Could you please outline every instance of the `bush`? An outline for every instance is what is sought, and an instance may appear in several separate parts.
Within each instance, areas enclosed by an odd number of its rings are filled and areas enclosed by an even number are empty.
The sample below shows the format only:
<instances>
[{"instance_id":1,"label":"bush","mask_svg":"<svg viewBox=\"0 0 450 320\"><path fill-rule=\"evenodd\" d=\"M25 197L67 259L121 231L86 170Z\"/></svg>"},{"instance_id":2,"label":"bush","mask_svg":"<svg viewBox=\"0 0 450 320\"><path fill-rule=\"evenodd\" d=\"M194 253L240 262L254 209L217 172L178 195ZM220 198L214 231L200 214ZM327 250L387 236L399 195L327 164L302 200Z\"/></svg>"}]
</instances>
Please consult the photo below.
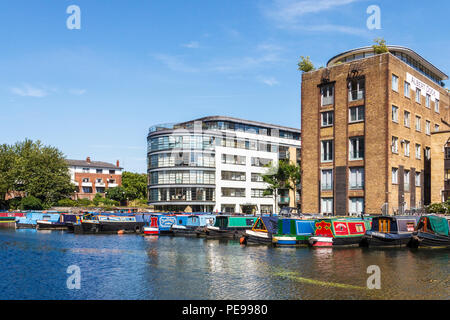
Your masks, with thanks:
<instances>
[{"instance_id":1,"label":"bush","mask_svg":"<svg viewBox=\"0 0 450 320\"><path fill-rule=\"evenodd\" d=\"M42 201L32 196L29 196L22 199L20 203L20 209L23 210L42 210L43 208L43 206Z\"/></svg>"},{"instance_id":2,"label":"bush","mask_svg":"<svg viewBox=\"0 0 450 320\"><path fill-rule=\"evenodd\" d=\"M78 199L76 202L78 207L87 207L91 205L92 205L92 201L91 201L88 199Z\"/></svg>"},{"instance_id":3,"label":"bush","mask_svg":"<svg viewBox=\"0 0 450 320\"><path fill-rule=\"evenodd\" d=\"M299 62L298 63L298 70L305 72L313 71L316 69L310 60L310 58L308 55L306 58L303 56L301 56L301 58Z\"/></svg>"},{"instance_id":4,"label":"bush","mask_svg":"<svg viewBox=\"0 0 450 320\"><path fill-rule=\"evenodd\" d=\"M447 213L449 210L449 208L446 201L446 203L434 203L428 206L427 208L427 212L430 213L436 213L440 214Z\"/></svg>"},{"instance_id":5,"label":"bush","mask_svg":"<svg viewBox=\"0 0 450 320\"><path fill-rule=\"evenodd\" d=\"M77 204L77 202L73 200L69 199L62 199L57 202L57 205L61 207L75 207Z\"/></svg>"}]
</instances>

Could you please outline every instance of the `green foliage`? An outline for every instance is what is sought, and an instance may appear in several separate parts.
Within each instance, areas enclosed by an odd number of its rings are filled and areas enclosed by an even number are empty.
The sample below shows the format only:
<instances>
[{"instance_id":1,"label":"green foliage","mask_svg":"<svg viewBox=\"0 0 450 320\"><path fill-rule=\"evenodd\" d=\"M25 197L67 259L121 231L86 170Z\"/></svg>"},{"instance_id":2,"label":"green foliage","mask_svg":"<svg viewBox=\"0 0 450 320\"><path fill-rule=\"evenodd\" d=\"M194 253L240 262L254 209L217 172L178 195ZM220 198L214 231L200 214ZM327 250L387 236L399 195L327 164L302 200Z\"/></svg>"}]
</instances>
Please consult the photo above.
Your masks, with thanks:
<instances>
[{"instance_id":1,"label":"green foliage","mask_svg":"<svg viewBox=\"0 0 450 320\"><path fill-rule=\"evenodd\" d=\"M87 207L92 205L94 203L88 199L79 199L76 201L76 205L79 207Z\"/></svg>"},{"instance_id":2,"label":"green foliage","mask_svg":"<svg viewBox=\"0 0 450 320\"><path fill-rule=\"evenodd\" d=\"M305 72L313 71L316 69L310 60L310 58L308 55L306 58L303 56L301 56L300 60L298 63L298 70Z\"/></svg>"},{"instance_id":3,"label":"green foliage","mask_svg":"<svg viewBox=\"0 0 450 320\"><path fill-rule=\"evenodd\" d=\"M43 207L49 207L60 199L64 199L75 191L75 186L71 183L68 168L63 155L58 149L50 146L45 146L39 141L34 142L27 139L12 145L4 145L0 146L0 198L4 200L6 193L13 191L21 191L28 195L39 199L42 203Z\"/></svg>"},{"instance_id":4,"label":"green foliage","mask_svg":"<svg viewBox=\"0 0 450 320\"><path fill-rule=\"evenodd\" d=\"M124 187L120 186L119 187L109 188L106 192L106 198L117 201L122 202L126 201L127 199L127 193Z\"/></svg>"},{"instance_id":5,"label":"green foliage","mask_svg":"<svg viewBox=\"0 0 450 320\"><path fill-rule=\"evenodd\" d=\"M20 205L20 209L23 210L41 210L43 209L43 205L40 199L37 198L32 196L30 196L22 198Z\"/></svg>"},{"instance_id":6,"label":"green foliage","mask_svg":"<svg viewBox=\"0 0 450 320\"><path fill-rule=\"evenodd\" d=\"M372 45L373 49L374 47L375 54L380 54L384 53L389 52L388 48L386 44L386 41L382 38L377 38L373 41L377 44Z\"/></svg>"},{"instance_id":7,"label":"green foliage","mask_svg":"<svg viewBox=\"0 0 450 320\"><path fill-rule=\"evenodd\" d=\"M57 202L57 206L64 207L73 207L77 206L77 202L71 199L65 198L67 199L62 199Z\"/></svg>"},{"instance_id":8,"label":"green foliage","mask_svg":"<svg viewBox=\"0 0 450 320\"><path fill-rule=\"evenodd\" d=\"M147 199L147 174L143 174L128 172L124 171L122 175L122 185L125 190L126 194L126 198L130 200L143 199Z\"/></svg>"},{"instance_id":9,"label":"green foliage","mask_svg":"<svg viewBox=\"0 0 450 320\"><path fill-rule=\"evenodd\" d=\"M431 204L426 208L428 213L447 214L450 212L450 202L448 199L446 202L442 203L435 203Z\"/></svg>"}]
</instances>

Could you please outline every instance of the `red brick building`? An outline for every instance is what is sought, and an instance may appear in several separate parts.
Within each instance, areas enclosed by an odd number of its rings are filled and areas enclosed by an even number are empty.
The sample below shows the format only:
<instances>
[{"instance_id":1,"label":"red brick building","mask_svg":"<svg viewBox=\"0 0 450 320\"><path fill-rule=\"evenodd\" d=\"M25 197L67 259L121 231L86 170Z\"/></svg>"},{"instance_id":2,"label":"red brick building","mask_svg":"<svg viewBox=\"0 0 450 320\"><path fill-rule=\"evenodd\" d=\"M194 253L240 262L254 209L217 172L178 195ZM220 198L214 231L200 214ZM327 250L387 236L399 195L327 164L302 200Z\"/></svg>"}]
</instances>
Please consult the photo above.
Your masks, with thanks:
<instances>
[{"instance_id":1,"label":"red brick building","mask_svg":"<svg viewBox=\"0 0 450 320\"><path fill-rule=\"evenodd\" d=\"M121 186L122 184L122 172L123 168L120 165L118 159L115 165L110 163L95 161L91 161L90 156L85 160L66 160L69 167L72 182L78 187L73 197L74 200L81 199L93 199L97 193L104 195L105 191L109 188Z\"/></svg>"}]
</instances>

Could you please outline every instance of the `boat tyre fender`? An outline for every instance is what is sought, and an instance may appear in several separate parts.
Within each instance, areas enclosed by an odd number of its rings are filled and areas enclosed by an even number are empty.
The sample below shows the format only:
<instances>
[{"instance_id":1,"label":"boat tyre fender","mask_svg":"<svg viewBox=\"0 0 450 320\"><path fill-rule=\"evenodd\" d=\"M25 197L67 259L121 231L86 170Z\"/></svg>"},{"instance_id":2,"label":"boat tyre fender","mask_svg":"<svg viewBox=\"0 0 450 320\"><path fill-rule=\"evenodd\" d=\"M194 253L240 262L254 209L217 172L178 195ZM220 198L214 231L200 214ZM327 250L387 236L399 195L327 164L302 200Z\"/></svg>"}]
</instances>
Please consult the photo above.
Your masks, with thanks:
<instances>
[{"instance_id":1,"label":"boat tyre fender","mask_svg":"<svg viewBox=\"0 0 450 320\"><path fill-rule=\"evenodd\" d=\"M98 233L99 231L99 230L98 226L93 226L92 230L94 234L95 233Z\"/></svg>"},{"instance_id":2,"label":"boat tyre fender","mask_svg":"<svg viewBox=\"0 0 450 320\"><path fill-rule=\"evenodd\" d=\"M137 233L141 233L141 227L140 226L136 226L135 228L135 232Z\"/></svg>"}]
</instances>

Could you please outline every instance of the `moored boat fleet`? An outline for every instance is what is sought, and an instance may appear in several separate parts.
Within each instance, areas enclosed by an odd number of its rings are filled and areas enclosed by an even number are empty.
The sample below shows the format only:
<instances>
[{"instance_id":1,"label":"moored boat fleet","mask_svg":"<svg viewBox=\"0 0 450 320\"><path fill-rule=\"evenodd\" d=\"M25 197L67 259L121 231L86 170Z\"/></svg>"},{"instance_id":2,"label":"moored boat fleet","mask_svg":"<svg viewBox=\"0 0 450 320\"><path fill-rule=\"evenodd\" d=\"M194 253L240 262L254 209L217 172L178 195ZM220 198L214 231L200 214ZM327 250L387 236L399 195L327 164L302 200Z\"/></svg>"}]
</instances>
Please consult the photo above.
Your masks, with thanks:
<instances>
[{"instance_id":1,"label":"moored boat fleet","mask_svg":"<svg viewBox=\"0 0 450 320\"><path fill-rule=\"evenodd\" d=\"M264 215L260 216L215 214L209 213L108 213L88 212L77 214L47 211L34 212L0 213L0 222L14 223L17 229L30 228L41 230L64 230L78 234L110 234L133 233L149 236L164 236L203 237L207 239L219 239L238 240L244 245L264 244L277 247L290 246L333 247L358 246L363 247L450 247L450 216L431 214L419 216L377 216L347 217L330 217L315 215L298 215L286 217L282 215Z\"/></svg>"}]
</instances>

